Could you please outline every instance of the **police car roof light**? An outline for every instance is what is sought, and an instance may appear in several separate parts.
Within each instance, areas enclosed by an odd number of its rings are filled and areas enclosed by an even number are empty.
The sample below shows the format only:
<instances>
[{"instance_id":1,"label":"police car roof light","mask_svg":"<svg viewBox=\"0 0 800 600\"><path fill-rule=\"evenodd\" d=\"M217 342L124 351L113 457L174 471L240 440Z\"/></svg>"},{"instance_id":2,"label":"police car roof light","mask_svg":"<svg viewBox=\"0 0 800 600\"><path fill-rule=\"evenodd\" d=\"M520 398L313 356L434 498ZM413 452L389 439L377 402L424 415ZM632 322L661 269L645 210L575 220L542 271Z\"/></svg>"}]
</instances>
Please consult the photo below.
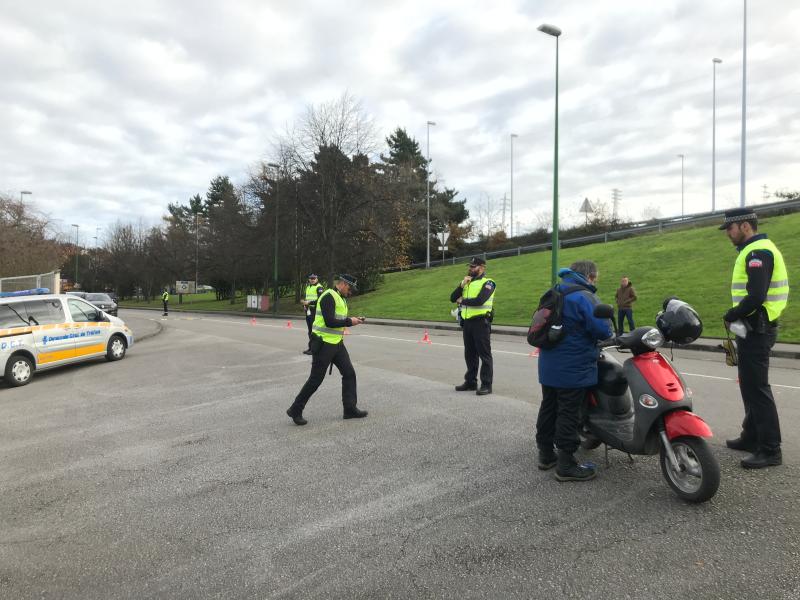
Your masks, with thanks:
<instances>
[{"instance_id":1,"label":"police car roof light","mask_svg":"<svg viewBox=\"0 0 800 600\"><path fill-rule=\"evenodd\" d=\"M24 290L9 292L0 292L0 297L14 297L34 295L41 295L50 294L50 290L47 288L33 288L35 289Z\"/></svg>"}]
</instances>

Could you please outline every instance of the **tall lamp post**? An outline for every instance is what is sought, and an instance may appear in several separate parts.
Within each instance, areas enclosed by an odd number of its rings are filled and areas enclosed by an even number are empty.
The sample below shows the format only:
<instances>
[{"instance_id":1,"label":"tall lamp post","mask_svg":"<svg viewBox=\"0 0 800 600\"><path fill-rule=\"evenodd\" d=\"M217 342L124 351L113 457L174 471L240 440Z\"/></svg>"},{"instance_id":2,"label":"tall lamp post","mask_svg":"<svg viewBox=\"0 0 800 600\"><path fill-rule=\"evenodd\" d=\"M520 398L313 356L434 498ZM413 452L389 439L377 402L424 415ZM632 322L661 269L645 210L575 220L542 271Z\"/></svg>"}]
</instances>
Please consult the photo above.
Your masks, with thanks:
<instances>
[{"instance_id":1,"label":"tall lamp post","mask_svg":"<svg viewBox=\"0 0 800 600\"><path fill-rule=\"evenodd\" d=\"M77 286L78 280L78 264L80 251L79 248L79 224L71 224L72 227L76 228L76 252L75 275L75 280L74 285Z\"/></svg>"},{"instance_id":2,"label":"tall lamp post","mask_svg":"<svg viewBox=\"0 0 800 600\"><path fill-rule=\"evenodd\" d=\"M713 67L712 118L712 212L715 211L715 141L716 117L716 66L722 62L722 60L718 58L713 58L712 61Z\"/></svg>"},{"instance_id":3,"label":"tall lamp post","mask_svg":"<svg viewBox=\"0 0 800 600\"><path fill-rule=\"evenodd\" d=\"M274 294L273 313L277 313L279 298L278 275L278 223L279 207L278 198L279 186L280 166L275 163L268 163L268 166L276 170L275 205L274 257L274 268L273 272L274 288Z\"/></svg>"},{"instance_id":4,"label":"tall lamp post","mask_svg":"<svg viewBox=\"0 0 800 600\"><path fill-rule=\"evenodd\" d=\"M745 207L745 191L746 169L746 68L747 56L746 52L747 42L747 1L744 0L744 8L743 19L744 23L743 36L743 56L742 79L742 110L741 125L742 129L741 140L741 157L740 180L740 207Z\"/></svg>"},{"instance_id":5,"label":"tall lamp post","mask_svg":"<svg viewBox=\"0 0 800 600\"><path fill-rule=\"evenodd\" d=\"M556 38L555 67L555 125L554 148L554 172L553 195L553 212L551 261L551 284L555 285L557 281L558 257L558 247L559 243L558 230L558 116L558 58L559 54L558 39L562 32L559 28L552 25L543 24L538 27L539 31L552 36Z\"/></svg>"},{"instance_id":6,"label":"tall lamp post","mask_svg":"<svg viewBox=\"0 0 800 600\"><path fill-rule=\"evenodd\" d=\"M427 196L427 224L426 247L426 268L430 268L430 239L431 235L430 226L430 175L429 171L430 163L430 127L436 125L436 123L432 121L427 121L427 155L426 174Z\"/></svg>"},{"instance_id":7,"label":"tall lamp post","mask_svg":"<svg viewBox=\"0 0 800 600\"><path fill-rule=\"evenodd\" d=\"M513 237L514 233L514 156L514 139L518 137L518 135L511 132L510 137L510 237Z\"/></svg>"},{"instance_id":8,"label":"tall lamp post","mask_svg":"<svg viewBox=\"0 0 800 600\"><path fill-rule=\"evenodd\" d=\"M676 156L681 159L681 216L684 217L684 162L685 154L677 154Z\"/></svg>"},{"instance_id":9,"label":"tall lamp post","mask_svg":"<svg viewBox=\"0 0 800 600\"><path fill-rule=\"evenodd\" d=\"M24 201L23 198L24 195L32 195L32 193L31 191L23 190L24 191L20 191L20 199L21 203Z\"/></svg>"}]
</instances>

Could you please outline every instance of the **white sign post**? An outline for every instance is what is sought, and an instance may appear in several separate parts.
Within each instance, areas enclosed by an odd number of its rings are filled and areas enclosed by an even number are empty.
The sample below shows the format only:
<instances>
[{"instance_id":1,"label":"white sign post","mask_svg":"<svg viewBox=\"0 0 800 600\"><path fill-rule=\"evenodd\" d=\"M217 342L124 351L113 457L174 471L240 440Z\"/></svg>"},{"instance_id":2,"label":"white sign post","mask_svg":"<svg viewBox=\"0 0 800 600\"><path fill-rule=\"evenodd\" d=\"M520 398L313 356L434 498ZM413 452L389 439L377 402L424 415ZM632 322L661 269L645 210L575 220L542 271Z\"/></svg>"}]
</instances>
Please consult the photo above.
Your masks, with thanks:
<instances>
[{"instance_id":1,"label":"white sign post","mask_svg":"<svg viewBox=\"0 0 800 600\"><path fill-rule=\"evenodd\" d=\"M446 245L450 235L449 231L443 231L436 235L437 239L440 243L438 249L442 251L442 263L444 263L445 253L448 249L447 245Z\"/></svg>"}]
</instances>

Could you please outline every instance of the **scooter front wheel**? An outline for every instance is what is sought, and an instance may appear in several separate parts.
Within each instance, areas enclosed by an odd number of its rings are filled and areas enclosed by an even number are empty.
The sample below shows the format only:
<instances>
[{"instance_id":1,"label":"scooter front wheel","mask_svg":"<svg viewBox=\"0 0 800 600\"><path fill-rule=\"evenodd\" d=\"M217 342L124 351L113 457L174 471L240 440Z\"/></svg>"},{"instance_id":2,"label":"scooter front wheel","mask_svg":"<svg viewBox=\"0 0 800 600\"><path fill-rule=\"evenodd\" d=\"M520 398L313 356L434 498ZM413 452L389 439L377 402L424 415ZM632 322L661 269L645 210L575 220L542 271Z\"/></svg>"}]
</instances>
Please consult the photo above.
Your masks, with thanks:
<instances>
[{"instance_id":1,"label":"scooter front wheel","mask_svg":"<svg viewBox=\"0 0 800 600\"><path fill-rule=\"evenodd\" d=\"M691 436L684 436L673 439L669 442L678 464L678 469L674 468L663 445L660 452L660 462L663 475L669 485L680 498L689 502L704 502L714 496L718 489L720 480L720 470L719 465L704 439Z\"/></svg>"}]
</instances>

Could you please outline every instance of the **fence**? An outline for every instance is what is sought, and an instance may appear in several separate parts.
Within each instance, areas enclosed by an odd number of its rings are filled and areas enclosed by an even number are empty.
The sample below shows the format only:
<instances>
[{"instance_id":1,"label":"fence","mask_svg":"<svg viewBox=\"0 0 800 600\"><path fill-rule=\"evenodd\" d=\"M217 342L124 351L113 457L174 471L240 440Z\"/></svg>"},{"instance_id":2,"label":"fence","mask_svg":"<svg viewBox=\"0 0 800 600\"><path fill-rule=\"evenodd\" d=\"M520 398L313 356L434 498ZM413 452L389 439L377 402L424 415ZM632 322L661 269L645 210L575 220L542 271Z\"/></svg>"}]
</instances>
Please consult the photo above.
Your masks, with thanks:
<instances>
[{"instance_id":1,"label":"fence","mask_svg":"<svg viewBox=\"0 0 800 600\"><path fill-rule=\"evenodd\" d=\"M0 292L8 292L19 291L37 288L45 288L49 289L51 293L60 293L60 271L54 271L49 273L33 275L0 278Z\"/></svg>"},{"instance_id":2,"label":"fence","mask_svg":"<svg viewBox=\"0 0 800 600\"><path fill-rule=\"evenodd\" d=\"M624 229L612 230L599 234L559 240L559 248L572 245L582 245L598 242L606 242L651 232L656 232L660 233L667 229L692 225L702 224L712 220L717 223L721 223L725 210L634 223ZM454 265L460 262L467 262L474 256L479 255L486 259L520 255L534 252L550 250L552 246L551 241L537 244L486 252L473 252L468 255L430 261L430 266ZM795 212L800 210L800 200L790 200L766 204L761 204L753 207L758 213L760 217L786 212ZM402 267L390 267L383 270L385 273L422 268L426 267L426 262L421 262Z\"/></svg>"}]
</instances>

